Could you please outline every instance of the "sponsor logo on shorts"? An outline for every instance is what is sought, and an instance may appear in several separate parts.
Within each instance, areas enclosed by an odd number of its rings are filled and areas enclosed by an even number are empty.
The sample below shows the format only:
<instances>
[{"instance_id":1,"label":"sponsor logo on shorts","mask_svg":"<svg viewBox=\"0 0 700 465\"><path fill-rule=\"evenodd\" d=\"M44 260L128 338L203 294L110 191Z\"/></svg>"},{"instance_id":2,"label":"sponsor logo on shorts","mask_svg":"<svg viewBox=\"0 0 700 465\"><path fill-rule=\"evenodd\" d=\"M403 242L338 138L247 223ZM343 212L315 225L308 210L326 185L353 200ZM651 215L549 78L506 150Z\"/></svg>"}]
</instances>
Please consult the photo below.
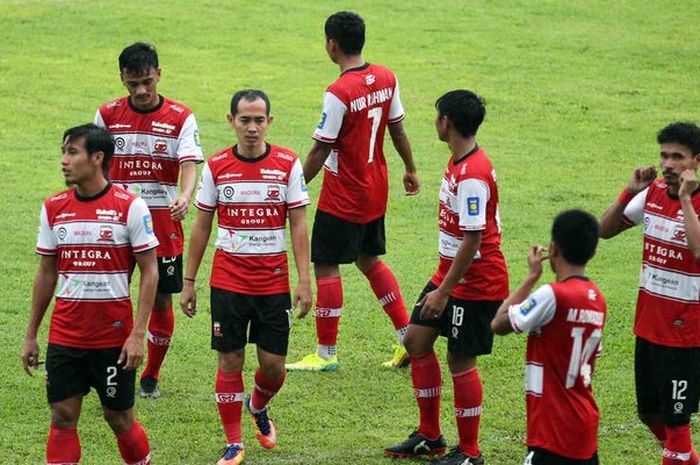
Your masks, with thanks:
<instances>
[{"instance_id":1,"label":"sponsor logo on shorts","mask_svg":"<svg viewBox=\"0 0 700 465\"><path fill-rule=\"evenodd\" d=\"M214 323L213 321L213 327L212 332L213 330L213 336L218 337L223 337L223 334L221 330L221 326L220 323L215 321Z\"/></svg>"},{"instance_id":2,"label":"sponsor logo on shorts","mask_svg":"<svg viewBox=\"0 0 700 465\"><path fill-rule=\"evenodd\" d=\"M167 276L174 276L175 272L175 267L171 265L167 267L166 272Z\"/></svg>"}]
</instances>

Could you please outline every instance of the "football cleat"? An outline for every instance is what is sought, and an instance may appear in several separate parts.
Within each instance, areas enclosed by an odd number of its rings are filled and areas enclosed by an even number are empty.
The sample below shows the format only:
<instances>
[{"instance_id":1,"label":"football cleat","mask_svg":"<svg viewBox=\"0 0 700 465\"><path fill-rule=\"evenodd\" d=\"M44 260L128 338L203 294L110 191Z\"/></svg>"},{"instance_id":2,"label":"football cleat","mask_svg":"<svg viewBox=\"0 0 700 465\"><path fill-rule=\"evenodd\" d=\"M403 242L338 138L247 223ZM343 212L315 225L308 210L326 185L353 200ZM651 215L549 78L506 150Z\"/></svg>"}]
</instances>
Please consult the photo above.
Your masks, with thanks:
<instances>
[{"instance_id":1,"label":"football cleat","mask_svg":"<svg viewBox=\"0 0 700 465\"><path fill-rule=\"evenodd\" d=\"M256 438L262 447L270 449L274 447L277 444L276 431L274 424L269 417L269 409L268 407L257 413L252 412L251 397L249 394L245 400L244 404L246 409L251 415L253 419L255 428L255 434Z\"/></svg>"},{"instance_id":2,"label":"football cleat","mask_svg":"<svg viewBox=\"0 0 700 465\"><path fill-rule=\"evenodd\" d=\"M161 394L158 387L158 381L152 377L148 376L140 379L140 385L139 394L141 398L150 398L154 399L159 398Z\"/></svg>"},{"instance_id":3,"label":"football cleat","mask_svg":"<svg viewBox=\"0 0 700 465\"><path fill-rule=\"evenodd\" d=\"M315 352L308 355L298 362L284 365L287 371L309 371L332 372L337 370L339 366L338 359L335 355L329 359L324 359Z\"/></svg>"},{"instance_id":4,"label":"football cleat","mask_svg":"<svg viewBox=\"0 0 700 465\"><path fill-rule=\"evenodd\" d=\"M394 346L394 354L391 360L382 363L382 366L389 368L403 368L407 367L410 363L410 356L404 346L398 344Z\"/></svg>"},{"instance_id":5,"label":"football cleat","mask_svg":"<svg viewBox=\"0 0 700 465\"><path fill-rule=\"evenodd\" d=\"M446 447L446 442L442 434L436 440L430 440L416 431L409 435L408 439L399 444L389 447L384 450L384 455L395 458L412 458L424 456L429 457L441 456L445 453Z\"/></svg>"},{"instance_id":6,"label":"football cleat","mask_svg":"<svg viewBox=\"0 0 700 465\"><path fill-rule=\"evenodd\" d=\"M217 465L239 465L243 463L245 455L244 450L242 446L238 444L232 444L224 448L222 452L222 457L218 460Z\"/></svg>"},{"instance_id":7,"label":"football cleat","mask_svg":"<svg viewBox=\"0 0 700 465\"><path fill-rule=\"evenodd\" d=\"M472 457L467 455L463 452L457 447L455 447L446 455L437 461L432 463L432 465L484 465L484 457L480 454L476 457Z\"/></svg>"}]
</instances>

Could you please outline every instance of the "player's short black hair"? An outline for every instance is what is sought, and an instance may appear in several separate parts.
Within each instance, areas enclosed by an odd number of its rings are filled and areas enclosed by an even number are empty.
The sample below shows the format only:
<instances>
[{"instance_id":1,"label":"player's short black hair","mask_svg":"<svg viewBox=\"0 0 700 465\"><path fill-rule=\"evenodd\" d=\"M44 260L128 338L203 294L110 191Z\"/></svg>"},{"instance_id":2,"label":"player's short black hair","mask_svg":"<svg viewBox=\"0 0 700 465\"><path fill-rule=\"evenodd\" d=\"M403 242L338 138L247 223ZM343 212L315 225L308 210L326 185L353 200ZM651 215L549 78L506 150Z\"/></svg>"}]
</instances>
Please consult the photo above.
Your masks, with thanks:
<instances>
[{"instance_id":1,"label":"player's short black hair","mask_svg":"<svg viewBox=\"0 0 700 465\"><path fill-rule=\"evenodd\" d=\"M151 68L159 69L159 63L157 51L153 45L143 42L137 42L123 49L119 57L119 67L120 73L125 70L130 73L136 75L147 74Z\"/></svg>"},{"instance_id":2,"label":"player's short black hair","mask_svg":"<svg viewBox=\"0 0 700 465\"><path fill-rule=\"evenodd\" d=\"M101 151L103 155L102 167L105 177L109 179L110 164L115 150L115 141L112 135L105 129L91 123L89 123L67 129L63 134L62 143L73 142L84 137L84 144L90 158L96 153Z\"/></svg>"},{"instance_id":3,"label":"player's short black hair","mask_svg":"<svg viewBox=\"0 0 700 465\"><path fill-rule=\"evenodd\" d=\"M552 240L557 246L568 263L581 266L585 265L595 254L599 236L599 225L595 217L589 213L582 210L573 209L561 212L555 217L551 231L551 236Z\"/></svg>"},{"instance_id":4,"label":"player's short black hair","mask_svg":"<svg viewBox=\"0 0 700 465\"><path fill-rule=\"evenodd\" d=\"M325 27L325 31L326 39L333 39L346 55L359 55L363 48L365 41L365 24L363 19L356 13L347 11L342 11L332 15L326 20Z\"/></svg>"},{"instance_id":5,"label":"player's short black hair","mask_svg":"<svg viewBox=\"0 0 700 465\"><path fill-rule=\"evenodd\" d=\"M238 109L238 105L241 99L245 99L249 102L253 102L257 99L261 99L265 102L266 106L266 112L269 116L271 109L271 105L270 101L268 97L264 92L260 90L250 89L245 89L236 92L233 96L231 101L230 112L232 116L236 115Z\"/></svg>"},{"instance_id":6,"label":"player's short black hair","mask_svg":"<svg viewBox=\"0 0 700 465\"><path fill-rule=\"evenodd\" d=\"M700 154L700 129L694 122L677 122L670 124L659 131L657 135L657 140L659 144L668 143L677 143L688 147L694 155Z\"/></svg>"},{"instance_id":7,"label":"player's short black hair","mask_svg":"<svg viewBox=\"0 0 700 465\"><path fill-rule=\"evenodd\" d=\"M475 136L486 114L485 101L475 93L469 90L454 90L444 94L436 100L435 106L440 116L444 116L449 119L462 136L467 137Z\"/></svg>"}]
</instances>

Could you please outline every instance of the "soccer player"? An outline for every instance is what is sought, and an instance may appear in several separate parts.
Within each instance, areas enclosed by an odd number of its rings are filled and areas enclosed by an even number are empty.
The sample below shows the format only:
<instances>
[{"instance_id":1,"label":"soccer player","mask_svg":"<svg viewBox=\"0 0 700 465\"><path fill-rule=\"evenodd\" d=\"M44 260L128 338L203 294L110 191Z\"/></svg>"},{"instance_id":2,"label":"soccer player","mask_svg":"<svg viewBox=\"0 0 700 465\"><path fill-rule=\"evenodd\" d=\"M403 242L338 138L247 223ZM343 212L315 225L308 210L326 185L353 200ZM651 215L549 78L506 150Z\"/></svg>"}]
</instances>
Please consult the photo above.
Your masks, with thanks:
<instances>
[{"instance_id":1,"label":"soccer player","mask_svg":"<svg viewBox=\"0 0 700 465\"><path fill-rule=\"evenodd\" d=\"M527 344L526 367L527 437L528 454L525 461L525 465L598 465L597 440L599 416L591 385L595 361L601 350L601 338L606 316L606 305L604 297L596 285L585 276L585 266L595 253L599 230L596 218L580 210L569 210L558 214L552 226L548 255L543 255L545 249L541 246L531 246L527 256L529 274L519 288L504 301L491 324L492 330L497 334L529 332ZM542 273L542 261L550 259L550 265L556 276L556 282L543 285L531 294Z\"/></svg>"},{"instance_id":2,"label":"soccer player","mask_svg":"<svg viewBox=\"0 0 700 465\"><path fill-rule=\"evenodd\" d=\"M48 465L72 465L80 462L81 452L77 426L83 398L93 387L99 395L105 419L115 434L121 455L126 464L150 464L150 449L146 434L133 414L135 370L143 361L143 345L147 322L155 296L158 274L155 251L158 242L153 232L151 215L144 201L108 181L109 166L114 150L114 140L108 132L92 124L70 128L63 134L61 166L66 183L76 186L46 199L42 205L36 251L41 257L34 283L31 311L22 354L23 367L29 375L41 365L37 337L39 328L55 289L55 304L51 319L46 360L46 389L51 411L51 422L46 454ZM134 258L140 269L138 306L134 322L129 292L129 284Z\"/></svg>"},{"instance_id":3,"label":"soccer player","mask_svg":"<svg viewBox=\"0 0 700 465\"><path fill-rule=\"evenodd\" d=\"M182 288L182 273L183 233L181 222L185 218L196 181L196 164L204 161L194 114L182 104L158 94L157 88L161 75L157 53L153 45L137 42L123 50L119 57L120 78L130 95L101 105L95 116L95 124L109 130L116 138L115 158L111 170L111 181L144 198L152 214L155 232L160 244L157 250L159 270L159 280L155 303L148 326L148 352L147 363L140 380L140 396L144 398L156 398L160 396L158 384L160 370L171 342L174 326L174 318L171 294L180 292ZM178 178L179 174L181 189L178 195Z\"/></svg>"},{"instance_id":4,"label":"soccer player","mask_svg":"<svg viewBox=\"0 0 700 465\"><path fill-rule=\"evenodd\" d=\"M660 145L660 167L664 178L656 179L657 172L653 166L636 168L622 193L602 215L600 237L611 238L633 226L643 223L644 236L643 255L634 328L636 337L635 358L635 376L638 414L640 419L651 431L663 449L663 465L699 464L700 460L692 444L689 424L691 414L697 411L700 394L700 222L698 218L700 203L696 173L700 159L700 129L695 123L677 122L667 126L658 133L657 140Z\"/></svg>"},{"instance_id":5,"label":"soccer player","mask_svg":"<svg viewBox=\"0 0 700 465\"><path fill-rule=\"evenodd\" d=\"M317 285L316 326L318 346L316 351L296 363L287 365L287 370L334 371L338 368L336 347L343 296L339 264L355 263L367 278L376 297L393 323L398 339L393 358L384 366L405 367L409 360L402 342L409 320L397 280L389 267L377 257L386 252L384 223L388 192L387 166L383 151L384 136L387 126L394 146L405 164L403 182L407 196L419 193L419 183L409 141L402 124L405 113L400 100L398 81L390 69L365 62L361 55L365 39L365 25L361 17L352 12L339 12L329 17L325 24L326 50L331 60L340 67L341 76L326 89L321 119L313 135L314 143L304 164L304 175L310 182L323 167L325 171L321 193L312 233L312 255Z\"/></svg>"},{"instance_id":6,"label":"soccer player","mask_svg":"<svg viewBox=\"0 0 700 465\"><path fill-rule=\"evenodd\" d=\"M483 464L478 442L478 436L483 394L482 385L476 364L477 356L491 353L493 338L489 325L501 303L508 295L508 274L505 260L500 248L501 232L498 208L499 197L494 167L476 140L476 135L485 115L485 106L481 98L469 90L454 90L443 95L436 102L437 115L435 123L439 139L447 143L451 153L442 181L439 197L439 266L419 297L404 341L410 357L414 392L420 412L419 428L403 442L385 449L385 455L401 458L442 455L447 445L440 429L441 370L433 348L436 338L440 335L447 337L447 360L454 386L454 400L459 445L436 463L442 465Z\"/></svg>"},{"instance_id":7,"label":"soccer player","mask_svg":"<svg viewBox=\"0 0 700 465\"><path fill-rule=\"evenodd\" d=\"M191 318L196 312L195 279L210 235L215 211L218 217L217 241L210 282L212 326L211 347L218 352L218 370L216 380L216 400L228 445L217 465L236 465L242 463L245 454L241 434L241 418L244 390L242 375L246 342L256 343L259 366L255 374L255 386L251 395L245 398L245 407L254 419L256 437L264 448L276 446L276 430L269 416L268 402L281 388L285 379L285 362L293 307L301 304L300 319L309 312L311 304L309 253L305 207L309 202L301 163L296 154L287 148L265 143L265 133L273 120L267 95L259 90L242 90L233 95L228 121L236 134L237 144L210 157L203 169L195 204L198 209L190 240L184 289L181 295L181 306L184 313ZM290 225L292 246L298 274L298 284L290 301L285 232L287 215Z\"/></svg>"}]
</instances>

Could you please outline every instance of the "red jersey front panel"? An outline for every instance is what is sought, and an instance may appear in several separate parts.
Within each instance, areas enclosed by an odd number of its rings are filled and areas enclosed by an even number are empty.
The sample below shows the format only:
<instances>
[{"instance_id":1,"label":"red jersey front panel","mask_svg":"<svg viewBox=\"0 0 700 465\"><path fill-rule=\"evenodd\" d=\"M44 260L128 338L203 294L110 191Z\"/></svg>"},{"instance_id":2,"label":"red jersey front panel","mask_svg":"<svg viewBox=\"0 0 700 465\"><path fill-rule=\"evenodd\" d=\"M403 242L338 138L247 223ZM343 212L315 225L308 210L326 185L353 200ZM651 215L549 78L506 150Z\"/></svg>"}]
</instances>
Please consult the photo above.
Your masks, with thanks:
<instances>
[{"instance_id":1,"label":"red jersey front panel","mask_svg":"<svg viewBox=\"0 0 700 465\"><path fill-rule=\"evenodd\" d=\"M289 292L288 269L286 247L286 221L288 209L306 206L309 202L301 164L295 153L288 149L269 144L266 154L256 159L246 159L235 154L231 147L210 157L204 167L195 205L204 211L217 212L218 228L215 253L210 282L211 286L245 294L265 295Z\"/></svg>"},{"instance_id":2,"label":"red jersey front panel","mask_svg":"<svg viewBox=\"0 0 700 465\"><path fill-rule=\"evenodd\" d=\"M384 137L387 123L397 122L403 119L404 111L400 100L398 83L393 73L387 68L372 64L367 64L361 67L348 70L327 88L324 98L324 106L320 121L313 135L315 140L333 145L324 167L324 176L318 209L347 221L364 224L375 220L385 215L387 205L388 189L387 167L383 149Z\"/></svg>"},{"instance_id":3,"label":"red jersey front panel","mask_svg":"<svg viewBox=\"0 0 700 465\"><path fill-rule=\"evenodd\" d=\"M157 247L158 243L153 230L151 215L144 201L113 184L104 194L92 200L80 200L72 188L49 198L44 202L40 217L40 228L36 250L40 255L55 255L57 259L58 281L55 304L51 319L49 343L81 348L104 348L121 346L129 335L133 325L132 306L129 296L129 282L134 260L133 254Z\"/></svg>"},{"instance_id":4,"label":"red jersey front panel","mask_svg":"<svg viewBox=\"0 0 700 465\"><path fill-rule=\"evenodd\" d=\"M522 303L508 308L511 325L516 332L529 331L527 347L526 377L527 427L527 446L538 447L568 458L583 460L591 457L596 452L599 413L593 394L591 383L596 357L600 354L602 332L606 317L606 304L603 296L595 284L586 278L573 277L564 281L542 286Z\"/></svg>"},{"instance_id":5,"label":"red jersey front panel","mask_svg":"<svg viewBox=\"0 0 700 465\"><path fill-rule=\"evenodd\" d=\"M700 264L694 258L688 246L680 201L669 193L667 184L662 180L657 180L637 196L625 208L624 214L628 224L644 224L644 246L634 329L636 335L656 344L675 347L700 347ZM696 193L691 197L695 212L700 212L700 196Z\"/></svg>"},{"instance_id":6,"label":"red jersey front panel","mask_svg":"<svg viewBox=\"0 0 700 465\"><path fill-rule=\"evenodd\" d=\"M500 249L501 233L495 170L482 149L477 147L474 152L456 162L452 156L444 173L439 196L439 247L440 261L438 269L430 280L434 285L439 286L447 273L462 242L464 231L482 231L481 244L466 273L450 293L454 297L465 300L504 300L508 295L508 273L505 259Z\"/></svg>"},{"instance_id":7,"label":"red jersey front panel","mask_svg":"<svg viewBox=\"0 0 700 465\"><path fill-rule=\"evenodd\" d=\"M196 121L190 109L175 101L162 97L161 104L151 111L143 112L131 107L127 96L102 105L95 114L95 124L105 128L115 137L115 152L111 168L111 181L144 198L152 213L156 235L159 240L158 256L174 256L182 254L184 238L181 223L171 219L168 206L178 197L178 181L181 163L187 161L202 162L203 158Z\"/></svg>"}]
</instances>

